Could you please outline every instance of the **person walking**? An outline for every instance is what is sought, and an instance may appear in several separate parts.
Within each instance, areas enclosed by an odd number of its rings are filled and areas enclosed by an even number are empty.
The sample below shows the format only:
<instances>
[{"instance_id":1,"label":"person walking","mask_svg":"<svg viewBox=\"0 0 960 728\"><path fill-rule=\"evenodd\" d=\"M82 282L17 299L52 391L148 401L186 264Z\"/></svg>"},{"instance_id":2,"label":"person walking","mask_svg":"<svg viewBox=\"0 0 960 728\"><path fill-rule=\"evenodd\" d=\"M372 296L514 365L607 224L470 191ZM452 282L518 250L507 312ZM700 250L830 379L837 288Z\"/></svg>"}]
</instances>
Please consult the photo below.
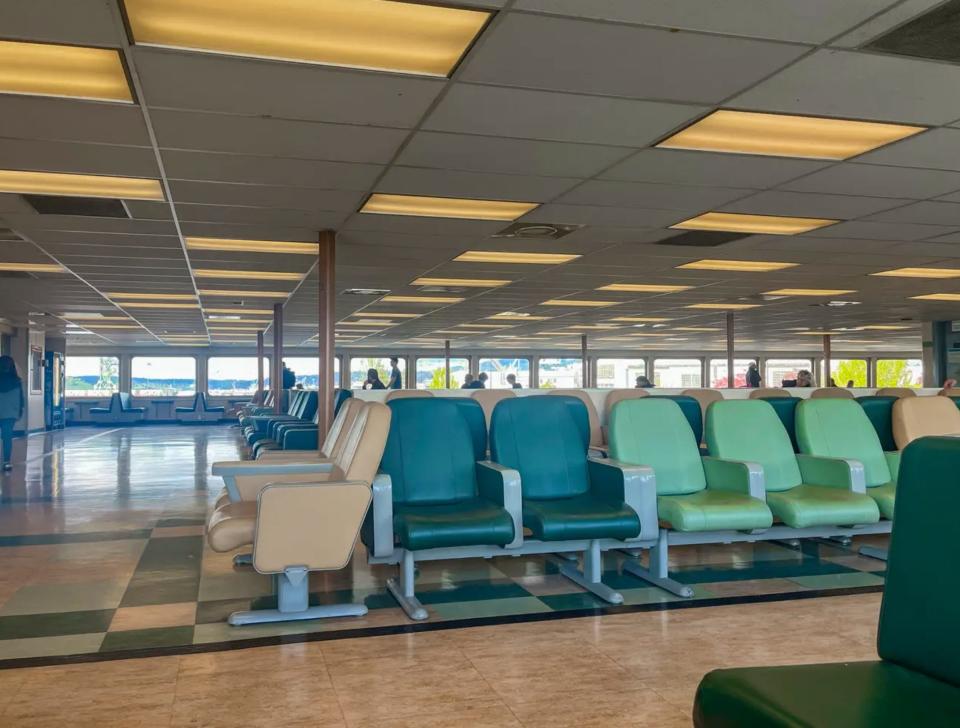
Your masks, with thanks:
<instances>
[{"instance_id":1,"label":"person walking","mask_svg":"<svg viewBox=\"0 0 960 728\"><path fill-rule=\"evenodd\" d=\"M759 388L761 385L761 378L759 370L758 363L754 361L749 364L746 376L746 386L749 388Z\"/></svg>"},{"instance_id":2,"label":"person walking","mask_svg":"<svg viewBox=\"0 0 960 728\"><path fill-rule=\"evenodd\" d=\"M17 371L15 362L11 356L0 356L0 441L2 441L2 469L6 472L11 470L12 447L13 431L15 424L23 415L24 407L24 397L22 381Z\"/></svg>"}]
</instances>

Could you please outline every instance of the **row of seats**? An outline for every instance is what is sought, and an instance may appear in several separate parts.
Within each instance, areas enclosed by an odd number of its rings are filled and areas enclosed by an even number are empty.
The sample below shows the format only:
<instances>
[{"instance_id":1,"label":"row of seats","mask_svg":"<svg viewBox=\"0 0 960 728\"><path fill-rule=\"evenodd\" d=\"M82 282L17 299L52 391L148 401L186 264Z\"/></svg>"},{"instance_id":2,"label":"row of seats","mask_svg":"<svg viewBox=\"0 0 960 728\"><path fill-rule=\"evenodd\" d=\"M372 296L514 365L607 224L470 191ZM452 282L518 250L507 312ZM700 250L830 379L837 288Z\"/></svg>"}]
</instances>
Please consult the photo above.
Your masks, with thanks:
<instances>
[{"instance_id":1,"label":"row of seats","mask_svg":"<svg viewBox=\"0 0 960 728\"><path fill-rule=\"evenodd\" d=\"M175 408L175 415L178 422L190 423L203 422L217 422L224 418L225 414L225 406L213 406L208 403L206 396L203 392L197 392L194 397L192 403L188 406L179 406Z\"/></svg>"},{"instance_id":2,"label":"row of seats","mask_svg":"<svg viewBox=\"0 0 960 728\"><path fill-rule=\"evenodd\" d=\"M143 419L145 412L145 407L133 407L130 393L124 392L112 393L108 407L93 407L89 409L89 415L92 421L98 424L113 424L137 422Z\"/></svg>"}]
</instances>

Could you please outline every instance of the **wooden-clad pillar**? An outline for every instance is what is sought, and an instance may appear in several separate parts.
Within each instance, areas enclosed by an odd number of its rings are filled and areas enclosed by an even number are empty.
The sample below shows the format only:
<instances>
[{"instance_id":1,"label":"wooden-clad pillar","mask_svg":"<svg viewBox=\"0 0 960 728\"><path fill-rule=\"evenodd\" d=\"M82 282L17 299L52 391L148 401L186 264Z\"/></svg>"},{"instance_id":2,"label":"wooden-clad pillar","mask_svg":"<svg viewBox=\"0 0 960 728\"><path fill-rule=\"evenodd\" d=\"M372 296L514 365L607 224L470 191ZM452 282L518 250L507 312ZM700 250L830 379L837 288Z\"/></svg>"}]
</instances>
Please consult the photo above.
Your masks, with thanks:
<instances>
[{"instance_id":1,"label":"wooden-clad pillar","mask_svg":"<svg viewBox=\"0 0 960 728\"><path fill-rule=\"evenodd\" d=\"M588 338L586 334L582 334L581 339L582 376L582 387L585 389L590 387L590 372L588 354Z\"/></svg>"},{"instance_id":2,"label":"wooden-clad pillar","mask_svg":"<svg viewBox=\"0 0 960 728\"><path fill-rule=\"evenodd\" d=\"M824 380L820 384L823 386L827 387L831 386L831 375L832 369L831 365L832 347L831 336L827 334L823 336L823 347L824 365L823 369L824 373Z\"/></svg>"},{"instance_id":3,"label":"wooden-clad pillar","mask_svg":"<svg viewBox=\"0 0 960 728\"><path fill-rule=\"evenodd\" d=\"M257 367L257 385L255 401L259 404L262 404L264 400L264 369L263 365L264 355L264 331L257 331L256 345Z\"/></svg>"},{"instance_id":4,"label":"wooden-clad pillar","mask_svg":"<svg viewBox=\"0 0 960 728\"><path fill-rule=\"evenodd\" d=\"M735 388L734 373L735 345L734 341L735 331L734 314L731 310L726 313L726 351L728 379L728 388Z\"/></svg>"},{"instance_id":5,"label":"wooden-clad pillar","mask_svg":"<svg viewBox=\"0 0 960 728\"><path fill-rule=\"evenodd\" d=\"M450 341L445 339L444 346L445 370L445 389L450 389Z\"/></svg>"},{"instance_id":6,"label":"wooden-clad pillar","mask_svg":"<svg viewBox=\"0 0 960 728\"><path fill-rule=\"evenodd\" d=\"M318 320L319 375L318 392L318 450L322 448L326 435L329 431L334 417L334 379L335 333L335 261L336 233L331 230L324 230L319 233L318 265L318 291L319 295Z\"/></svg>"},{"instance_id":7,"label":"wooden-clad pillar","mask_svg":"<svg viewBox=\"0 0 960 728\"><path fill-rule=\"evenodd\" d=\"M281 414L282 406L283 382L283 303L275 303L273 309L273 358L271 378L271 388L274 394L274 413Z\"/></svg>"}]
</instances>

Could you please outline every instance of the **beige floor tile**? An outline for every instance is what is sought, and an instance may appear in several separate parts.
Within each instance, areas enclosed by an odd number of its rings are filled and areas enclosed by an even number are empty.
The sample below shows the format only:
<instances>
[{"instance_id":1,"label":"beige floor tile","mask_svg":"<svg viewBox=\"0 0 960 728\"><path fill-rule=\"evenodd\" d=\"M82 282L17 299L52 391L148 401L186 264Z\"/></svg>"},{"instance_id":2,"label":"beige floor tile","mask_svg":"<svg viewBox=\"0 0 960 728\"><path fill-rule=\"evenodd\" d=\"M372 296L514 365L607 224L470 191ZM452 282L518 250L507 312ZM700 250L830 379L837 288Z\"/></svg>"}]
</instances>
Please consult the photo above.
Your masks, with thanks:
<instances>
[{"instance_id":1,"label":"beige floor tile","mask_svg":"<svg viewBox=\"0 0 960 728\"><path fill-rule=\"evenodd\" d=\"M108 631L116 631L194 625L197 606L195 602L180 603L118 608L115 612Z\"/></svg>"},{"instance_id":2,"label":"beige floor tile","mask_svg":"<svg viewBox=\"0 0 960 728\"><path fill-rule=\"evenodd\" d=\"M150 538L164 538L173 537L196 536L203 536L206 528L202 525L197 525L193 526L161 527L153 528Z\"/></svg>"},{"instance_id":3,"label":"beige floor tile","mask_svg":"<svg viewBox=\"0 0 960 728\"><path fill-rule=\"evenodd\" d=\"M612 726L638 726L660 728L691 725L690 717L650 689L640 689L587 694L578 692L555 695L510 706L513 712L524 726L532 728L606 728Z\"/></svg>"}]
</instances>

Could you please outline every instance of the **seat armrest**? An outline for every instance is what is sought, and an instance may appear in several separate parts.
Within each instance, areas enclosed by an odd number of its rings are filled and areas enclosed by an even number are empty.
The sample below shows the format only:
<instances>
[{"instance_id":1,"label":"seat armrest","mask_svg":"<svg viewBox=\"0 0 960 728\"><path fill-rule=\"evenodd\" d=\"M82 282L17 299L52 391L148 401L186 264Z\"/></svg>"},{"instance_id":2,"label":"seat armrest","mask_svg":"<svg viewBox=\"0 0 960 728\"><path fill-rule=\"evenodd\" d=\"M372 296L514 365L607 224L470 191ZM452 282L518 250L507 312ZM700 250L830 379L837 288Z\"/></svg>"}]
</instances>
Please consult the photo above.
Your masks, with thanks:
<instances>
[{"instance_id":1,"label":"seat armrest","mask_svg":"<svg viewBox=\"0 0 960 728\"><path fill-rule=\"evenodd\" d=\"M803 483L807 484L844 489L861 494L866 494L865 471L864 466L860 461L848 459L823 457L805 454L797 454L797 459Z\"/></svg>"},{"instance_id":2,"label":"seat armrest","mask_svg":"<svg viewBox=\"0 0 960 728\"><path fill-rule=\"evenodd\" d=\"M331 472L334 464L330 462L267 462L259 461L239 461L214 463L212 467L212 474L222 477L231 502L238 502L244 500L236 479L244 476L257 477L280 475L318 474Z\"/></svg>"},{"instance_id":3,"label":"seat armrest","mask_svg":"<svg viewBox=\"0 0 960 728\"><path fill-rule=\"evenodd\" d=\"M373 553L374 557L388 557L394 552L395 542L393 520L392 481L387 473L379 473L375 476L372 486Z\"/></svg>"},{"instance_id":4,"label":"seat armrest","mask_svg":"<svg viewBox=\"0 0 960 728\"><path fill-rule=\"evenodd\" d=\"M766 496L764 472L761 465L753 462L729 460L708 456L703 456L702 460L708 489L740 493L764 501Z\"/></svg>"},{"instance_id":5,"label":"seat armrest","mask_svg":"<svg viewBox=\"0 0 960 728\"><path fill-rule=\"evenodd\" d=\"M523 544L522 505L522 499L521 478L519 472L490 461L477 462L476 469L478 490L481 497L495 503L505 509L509 514L513 522L514 532L514 539L504 548L516 548Z\"/></svg>"},{"instance_id":6,"label":"seat armrest","mask_svg":"<svg viewBox=\"0 0 960 728\"><path fill-rule=\"evenodd\" d=\"M281 445L284 450L316 450L318 445L318 432L315 427L311 429L306 428L294 430L287 430L281 433Z\"/></svg>"},{"instance_id":7,"label":"seat armrest","mask_svg":"<svg viewBox=\"0 0 960 728\"><path fill-rule=\"evenodd\" d=\"M657 537L659 529L656 482L654 470L648 466L628 464L616 460L589 458L588 465L591 492L605 501L624 503L638 514L641 525L640 535L635 540L649 540Z\"/></svg>"},{"instance_id":8,"label":"seat armrest","mask_svg":"<svg viewBox=\"0 0 960 728\"><path fill-rule=\"evenodd\" d=\"M891 477L891 482L897 485L901 459L901 451L888 451L884 453L885 457Z\"/></svg>"}]
</instances>

